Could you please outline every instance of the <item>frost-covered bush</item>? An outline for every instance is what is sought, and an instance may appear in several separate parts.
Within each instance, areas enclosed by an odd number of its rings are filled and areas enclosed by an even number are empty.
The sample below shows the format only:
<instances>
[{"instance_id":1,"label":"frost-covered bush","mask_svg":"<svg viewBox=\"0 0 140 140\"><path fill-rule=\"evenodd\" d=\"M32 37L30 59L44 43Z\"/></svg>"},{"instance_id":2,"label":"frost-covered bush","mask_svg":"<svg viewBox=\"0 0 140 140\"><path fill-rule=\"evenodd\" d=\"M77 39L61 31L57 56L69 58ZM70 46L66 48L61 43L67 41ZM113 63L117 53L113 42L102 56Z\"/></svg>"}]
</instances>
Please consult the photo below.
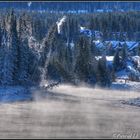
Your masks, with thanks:
<instances>
[{"instance_id":1,"label":"frost-covered bush","mask_svg":"<svg viewBox=\"0 0 140 140\"><path fill-rule=\"evenodd\" d=\"M130 80L135 81L140 81L140 72L132 67L130 66L128 66L127 69L129 73L129 75L128 75Z\"/></svg>"}]
</instances>

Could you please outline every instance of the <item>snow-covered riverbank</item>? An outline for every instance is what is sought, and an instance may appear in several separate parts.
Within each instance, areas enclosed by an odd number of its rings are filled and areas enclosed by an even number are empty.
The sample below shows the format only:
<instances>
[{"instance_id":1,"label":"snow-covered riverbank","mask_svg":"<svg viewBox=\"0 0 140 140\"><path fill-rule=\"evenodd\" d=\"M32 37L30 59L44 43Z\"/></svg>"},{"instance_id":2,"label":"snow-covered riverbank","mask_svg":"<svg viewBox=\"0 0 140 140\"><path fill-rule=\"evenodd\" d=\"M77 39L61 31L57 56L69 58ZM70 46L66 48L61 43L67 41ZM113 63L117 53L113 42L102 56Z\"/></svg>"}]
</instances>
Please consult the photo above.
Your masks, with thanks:
<instances>
[{"instance_id":1,"label":"snow-covered riverbank","mask_svg":"<svg viewBox=\"0 0 140 140\"><path fill-rule=\"evenodd\" d=\"M21 101L30 100L32 99L31 94L28 89L24 88L26 87L16 86L8 86L4 87L0 87L0 102L10 102Z\"/></svg>"},{"instance_id":2,"label":"snow-covered riverbank","mask_svg":"<svg viewBox=\"0 0 140 140\"><path fill-rule=\"evenodd\" d=\"M111 89L124 91L128 92L132 92L132 94L136 92L137 93L139 93L140 89L140 82L128 81L125 83L126 82L122 80L120 81L119 81L112 83ZM131 105L140 107L140 96L136 98L134 97L128 98L130 99L122 100L123 105L124 104Z\"/></svg>"},{"instance_id":3,"label":"snow-covered riverbank","mask_svg":"<svg viewBox=\"0 0 140 140\"><path fill-rule=\"evenodd\" d=\"M106 99L106 96L104 96L107 92L108 94L107 96L111 97L114 100L117 95L117 101L122 100L123 102L124 103L132 105L140 106L140 101L139 103L140 98L136 95L139 95L140 87L140 82L136 82L128 81L125 83L126 82L122 80L118 81L112 83L112 86L109 88L101 89L98 87L93 88L89 86L88 88L86 85L82 85L77 87L75 86L65 85L61 85L52 89L48 89L48 90L40 88L39 90L37 87L28 88L28 89L24 87L18 86L13 87L9 86L5 87L0 87L0 101L1 103L8 102L27 101L32 101L30 100L37 101L44 98L44 97L51 98L57 98L59 94L55 94L61 92L67 95L70 91L70 94L73 94L70 89L73 88L75 93L77 92L77 96L80 95L80 96L92 98L93 94L91 93L95 93L97 92L99 97L103 99L103 98ZM50 93L53 92L53 94ZM75 97L76 94L74 94ZM124 99L125 96L125 101ZM101 91L101 95L100 93Z\"/></svg>"}]
</instances>

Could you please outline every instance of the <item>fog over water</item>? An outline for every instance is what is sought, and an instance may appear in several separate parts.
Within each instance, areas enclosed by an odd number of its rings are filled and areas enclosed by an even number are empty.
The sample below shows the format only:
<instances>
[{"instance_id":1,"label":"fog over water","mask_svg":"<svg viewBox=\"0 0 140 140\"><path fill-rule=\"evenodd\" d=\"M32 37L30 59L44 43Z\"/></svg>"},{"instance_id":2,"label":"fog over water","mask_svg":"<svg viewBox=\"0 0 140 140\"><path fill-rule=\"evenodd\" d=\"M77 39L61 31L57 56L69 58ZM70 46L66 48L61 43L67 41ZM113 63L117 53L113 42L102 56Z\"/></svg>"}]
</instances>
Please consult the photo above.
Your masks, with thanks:
<instances>
[{"instance_id":1,"label":"fog over water","mask_svg":"<svg viewBox=\"0 0 140 140\"><path fill-rule=\"evenodd\" d=\"M128 135L131 133L135 133L136 134L135 138L140 137L140 118L139 120L140 112L140 108L135 106L126 105L121 103L122 100L126 100L130 98L136 98L140 95L138 92L126 91L111 90L96 88L87 87L84 85L77 87L69 85L60 85L60 86L48 91L41 89L31 89L34 94L34 101L23 102L9 103L0 104L0 137L3 138L112 138L117 136L117 134ZM122 136L120 135L118 137Z\"/></svg>"}]
</instances>

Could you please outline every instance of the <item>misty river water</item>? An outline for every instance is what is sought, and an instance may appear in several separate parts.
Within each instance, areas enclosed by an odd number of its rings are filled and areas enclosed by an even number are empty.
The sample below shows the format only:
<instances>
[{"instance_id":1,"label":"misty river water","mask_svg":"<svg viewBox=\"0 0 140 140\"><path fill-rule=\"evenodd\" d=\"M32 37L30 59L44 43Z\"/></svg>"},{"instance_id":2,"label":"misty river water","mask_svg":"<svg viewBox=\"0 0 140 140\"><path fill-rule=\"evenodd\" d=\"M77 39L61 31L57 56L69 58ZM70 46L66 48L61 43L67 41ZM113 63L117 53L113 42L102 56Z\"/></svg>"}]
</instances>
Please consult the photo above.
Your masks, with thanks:
<instances>
[{"instance_id":1,"label":"misty river water","mask_svg":"<svg viewBox=\"0 0 140 140\"><path fill-rule=\"evenodd\" d=\"M137 92L120 91L100 89L95 89L84 87L76 87L68 85L60 85L60 86L48 91L48 92L42 89L31 89L34 94L34 100L30 101L7 103L0 104L0 138L119 138L123 137L125 138L129 137L140 138L140 107L137 107L124 104L121 103L122 100L126 100L130 98L134 98L139 97L140 94Z\"/></svg>"}]
</instances>

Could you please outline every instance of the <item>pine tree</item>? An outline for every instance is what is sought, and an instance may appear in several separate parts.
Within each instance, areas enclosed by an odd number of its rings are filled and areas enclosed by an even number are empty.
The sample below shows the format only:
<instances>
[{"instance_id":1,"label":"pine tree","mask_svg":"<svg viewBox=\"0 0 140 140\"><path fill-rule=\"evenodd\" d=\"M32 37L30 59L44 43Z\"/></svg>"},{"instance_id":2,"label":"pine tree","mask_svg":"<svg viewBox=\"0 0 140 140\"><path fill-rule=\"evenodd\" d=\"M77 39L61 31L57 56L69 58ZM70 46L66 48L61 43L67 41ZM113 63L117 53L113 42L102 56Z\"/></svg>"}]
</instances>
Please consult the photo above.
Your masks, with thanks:
<instances>
[{"instance_id":1,"label":"pine tree","mask_svg":"<svg viewBox=\"0 0 140 140\"><path fill-rule=\"evenodd\" d=\"M2 69L1 70L2 75L1 80L1 84L4 85L12 85L14 81L13 77L14 69L13 57L12 53L12 49L10 45L11 45L11 40L10 40L11 38L8 31L7 32L8 28L7 30L7 24L9 24L8 20L9 18L10 17L6 17L6 20L4 17L2 24L2 32L3 36L1 41L2 45L1 43L1 48L3 52L3 55L1 55L2 57L1 56L1 61L4 61L1 64Z\"/></svg>"},{"instance_id":2,"label":"pine tree","mask_svg":"<svg viewBox=\"0 0 140 140\"><path fill-rule=\"evenodd\" d=\"M89 44L89 40L87 39L85 38L87 37L81 36L77 44L76 49L77 50L76 53L77 53L76 56L75 73L76 72L80 80L86 80L87 78L90 74L91 57L91 47L90 49L91 45Z\"/></svg>"},{"instance_id":3,"label":"pine tree","mask_svg":"<svg viewBox=\"0 0 140 140\"><path fill-rule=\"evenodd\" d=\"M123 46L122 51L122 67L125 68L127 64L127 59L128 55L127 50L127 46L126 42Z\"/></svg>"},{"instance_id":4,"label":"pine tree","mask_svg":"<svg viewBox=\"0 0 140 140\"><path fill-rule=\"evenodd\" d=\"M4 52L4 50L2 46L2 30L0 26L0 85L2 81L2 74L3 66L3 62L4 60L3 61L4 55L3 50Z\"/></svg>"},{"instance_id":5,"label":"pine tree","mask_svg":"<svg viewBox=\"0 0 140 140\"><path fill-rule=\"evenodd\" d=\"M29 52L28 41L26 38L25 40L21 42L20 47L20 56L19 61L20 59L19 68L19 79L18 79L20 84L27 84L28 81L29 83Z\"/></svg>"},{"instance_id":6,"label":"pine tree","mask_svg":"<svg viewBox=\"0 0 140 140\"><path fill-rule=\"evenodd\" d=\"M94 56L98 55L98 53L95 42L91 42L91 51Z\"/></svg>"},{"instance_id":7,"label":"pine tree","mask_svg":"<svg viewBox=\"0 0 140 140\"><path fill-rule=\"evenodd\" d=\"M3 69L4 55L4 49L1 45L0 50L0 55L1 53L0 58L0 84L2 84L2 79L3 81L2 77L3 79Z\"/></svg>"},{"instance_id":8,"label":"pine tree","mask_svg":"<svg viewBox=\"0 0 140 140\"><path fill-rule=\"evenodd\" d=\"M100 86L110 86L111 82L111 78L107 65L106 57L104 55L103 57L99 59L98 64L98 79L99 81L98 82Z\"/></svg>"},{"instance_id":9,"label":"pine tree","mask_svg":"<svg viewBox=\"0 0 140 140\"><path fill-rule=\"evenodd\" d=\"M10 37L10 44L11 54L12 58L11 58L13 65L13 79L15 84L17 84L18 80L18 76L19 64L18 59L19 47L19 43L17 31L17 22L16 17L13 10L12 10L10 14L9 21L10 19L10 33L9 31Z\"/></svg>"},{"instance_id":10,"label":"pine tree","mask_svg":"<svg viewBox=\"0 0 140 140\"><path fill-rule=\"evenodd\" d=\"M2 48L4 55L2 55L2 62L3 60L2 66L2 70L1 68L2 75L1 84L6 86L9 85L13 85L14 81L13 76L14 69L12 68L14 68L14 64L11 58L12 58L12 53L10 48L9 47L10 43L10 39L8 35L8 32L7 34L5 30L4 35L2 41Z\"/></svg>"},{"instance_id":11,"label":"pine tree","mask_svg":"<svg viewBox=\"0 0 140 140\"><path fill-rule=\"evenodd\" d=\"M18 57L19 61L19 65L18 78L19 84L27 84L27 83L29 80L29 51L30 53L29 49L29 45L28 40L22 33L22 32L25 27L24 26L26 25L24 25L22 17L20 17L19 22L19 47L20 45L19 49L19 53Z\"/></svg>"},{"instance_id":12,"label":"pine tree","mask_svg":"<svg viewBox=\"0 0 140 140\"><path fill-rule=\"evenodd\" d=\"M114 56L113 62L114 70L116 71L120 69L121 62L119 54L119 50L117 49Z\"/></svg>"}]
</instances>

